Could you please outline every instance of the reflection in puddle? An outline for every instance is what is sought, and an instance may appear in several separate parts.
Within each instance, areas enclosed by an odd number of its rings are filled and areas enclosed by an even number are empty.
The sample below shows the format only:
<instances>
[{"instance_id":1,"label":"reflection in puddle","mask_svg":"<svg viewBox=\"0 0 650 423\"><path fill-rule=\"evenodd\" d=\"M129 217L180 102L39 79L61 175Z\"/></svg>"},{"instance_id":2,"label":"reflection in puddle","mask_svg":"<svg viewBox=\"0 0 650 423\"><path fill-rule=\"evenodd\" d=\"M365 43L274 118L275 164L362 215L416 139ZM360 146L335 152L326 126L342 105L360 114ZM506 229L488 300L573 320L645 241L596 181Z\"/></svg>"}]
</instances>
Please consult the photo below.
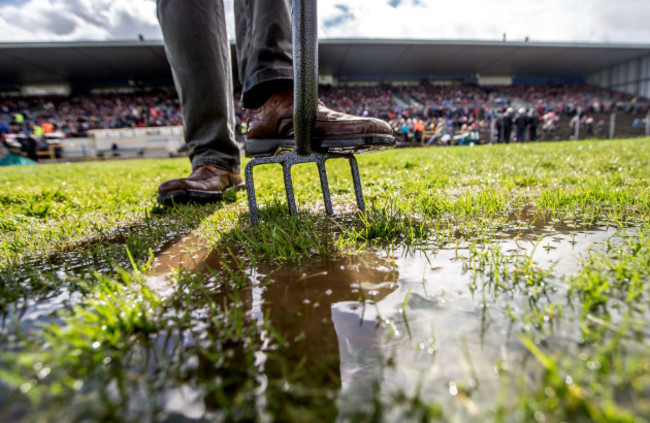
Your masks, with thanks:
<instances>
[{"instance_id":1,"label":"reflection in puddle","mask_svg":"<svg viewBox=\"0 0 650 423\"><path fill-rule=\"evenodd\" d=\"M175 287L170 284L170 274L176 269L180 268L191 270L205 271L205 261L209 254L210 250L205 247L205 242L195 235L189 235L182 238L178 241L168 246L156 254L152 272L146 279L147 283L151 289L158 293L163 298L168 298L173 294Z\"/></svg>"},{"instance_id":2,"label":"reflection in puddle","mask_svg":"<svg viewBox=\"0 0 650 423\"><path fill-rule=\"evenodd\" d=\"M256 366L263 371L266 379L260 382L267 396L280 394L310 403L317 395L330 402L328 420L372 413L373 401L379 398L392 398L400 394L440 404L456 421L471 420L481 410L495 406L495 391L507 396L522 387L512 385L504 393L499 368L525 372L530 383L540 369L530 362L522 369L524 350L513 331L518 311L558 303L566 307L566 288L562 278L578 270L581 258L617 235L613 229L570 232L546 225L535 233L495 240L489 245L457 244L448 249L422 250L414 252L392 251L333 260L317 260L298 269L290 267L259 267L250 271L249 276L254 288L242 293L249 317L261 322L266 318L287 346L279 349L263 349L256 354ZM505 260L531 259L537 268L554 273L544 280L543 304L532 303L530 292L524 289L495 289L488 270L495 262L479 264L473 257L492 254ZM165 273L179 263L198 270L218 267L218 259L204 251L177 246L158 256L155 280L165 282ZM565 318L561 325L547 321L555 342L570 344L577 342L578 328ZM397 407L394 418L400 418Z\"/></svg>"},{"instance_id":3,"label":"reflection in puddle","mask_svg":"<svg viewBox=\"0 0 650 423\"><path fill-rule=\"evenodd\" d=\"M299 271L291 268L271 269L258 269L256 279L265 285L253 291L253 310L259 310L259 316L266 316L275 330L287 343L287 347L280 350L264 352L266 375L272 388L274 384L283 384L282 392L293 397L313 397L305 391L317 389L317 396L330 397L326 420L331 422L336 416L336 408L333 404L342 383L345 392L347 374L339 372L347 363L346 356L341 354L340 330L349 323L353 330L359 329L368 334L371 343L377 326L376 320L364 320L364 309L370 308L370 301L380 301L397 289L398 272L394 269L390 260L365 255L305 265ZM337 317L336 307L341 304L357 304L359 314L343 319L344 325L337 324L341 319ZM356 341L362 343L365 355L369 357L369 343L359 337ZM348 331L345 336L353 334Z\"/></svg>"},{"instance_id":4,"label":"reflection in puddle","mask_svg":"<svg viewBox=\"0 0 650 423\"><path fill-rule=\"evenodd\" d=\"M341 365L342 373L357 374L364 368L364 351L369 343L371 351L379 349L384 365L380 372L381 393L385 396L403 393L412 398L418 396L423 400L443 404L445 410L454 410L455 420L468 421L479 410L494 406L495 392L505 390L496 368L525 372L529 381L540 371L535 361L528 362L525 369L520 366L525 352L512 326L529 324L512 320L525 310L536 306L543 311L545 305L558 304L567 308L565 285L560 278L578 271L581 259L591 250L600 248L617 233L613 229L569 234L549 230L543 238L530 236L494 242L490 245L473 246L461 243L457 248L438 250L430 253L418 252L397 258L396 266L399 271L398 289L377 303L374 313L367 313L363 318L367 320L380 319L383 326L375 331L373 342L358 342L373 337L368 333L370 325L362 325L366 332L343 337L351 353L340 356L351 359ZM542 272L552 269L554 277L546 277L539 302L525 289L494 290L490 265L499 260L514 260L518 258L525 262L531 259ZM565 319L561 324L549 320L547 330L553 331L554 342L572 344L578 341L579 329L575 323ZM496 256L480 273L475 273L470 261L471 255L488 251L503 253L505 257ZM333 307L353 319L362 320L360 313L348 304L338 304ZM358 381L352 380L350 389L362 389ZM512 394L521 387L509 386ZM498 270L503 271L508 267L504 265Z\"/></svg>"},{"instance_id":5,"label":"reflection in puddle","mask_svg":"<svg viewBox=\"0 0 650 423\"><path fill-rule=\"evenodd\" d=\"M182 267L186 269L193 269L201 265L209 254L210 250L205 247L205 242L195 235L189 235L182 238L176 242L168 246L156 254L153 269L154 275L159 276L167 274L176 268Z\"/></svg>"},{"instance_id":6,"label":"reflection in puddle","mask_svg":"<svg viewBox=\"0 0 650 423\"><path fill-rule=\"evenodd\" d=\"M325 397L329 405L322 407L325 420L332 421L338 413L333 405L341 386L339 345L336 341L340 327L334 325L333 310L337 304L359 305L360 319L355 315L343 320L354 325L367 325L372 337L378 325L375 318L365 319L363 310L398 289L397 281L399 277L392 259L380 258L372 254L335 259L317 260L298 268L262 266L249 271L249 278L254 288L240 291L241 301L247 309L247 316L261 326L267 319L275 332L261 341L261 350L255 353L255 367L265 375L258 383L265 388L261 395L269 397L278 394L295 397L297 402L313 403L316 397ZM223 255L196 248L195 240L188 238L168 248L156 257L153 274L147 278L148 284L163 296L170 296L176 288L169 283L170 272L181 262L184 268L201 272L222 268ZM199 410L219 407L212 398L195 397L185 408L194 415ZM213 371L214 363L199 354L198 359L202 377L223 377ZM266 398L255 406L262 415L267 403L277 402L278 398ZM277 336L286 346L278 350L267 348ZM167 412L179 412L177 400L167 406ZM228 288L214 294L219 297L228 298Z\"/></svg>"}]
</instances>

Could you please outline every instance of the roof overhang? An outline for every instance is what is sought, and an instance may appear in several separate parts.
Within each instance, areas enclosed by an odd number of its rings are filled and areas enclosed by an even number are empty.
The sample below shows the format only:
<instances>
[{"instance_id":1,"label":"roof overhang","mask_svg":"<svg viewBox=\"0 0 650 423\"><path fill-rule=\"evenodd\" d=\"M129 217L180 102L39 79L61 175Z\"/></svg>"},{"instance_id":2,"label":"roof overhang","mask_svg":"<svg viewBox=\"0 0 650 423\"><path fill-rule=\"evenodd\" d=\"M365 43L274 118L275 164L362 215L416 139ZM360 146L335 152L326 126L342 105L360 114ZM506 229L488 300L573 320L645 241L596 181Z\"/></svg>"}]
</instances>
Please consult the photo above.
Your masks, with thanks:
<instances>
[{"instance_id":1,"label":"roof overhang","mask_svg":"<svg viewBox=\"0 0 650 423\"><path fill-rule=\"evenodd\" d=\"M510 42L409 40L323 40L320 49L321 70L340 76L354 77L360 73L366 73L376 78L384 75L422 77L441 75L455 75L478 74L485 76L545 75L560 76L585 76L630 60L650 55L650 45Z\"/></svg>"},{"instance_id":2,"label":"roof overhang","mask_svg":"<svg viewBox=\"0 0 650 423\"><path fill-rule=\"evenodd\" d=\"M585 76L627 61L650 55L650 45L626 44L557 43L517 42L353 39L325 39L319 41L319 62L321 73L344 79L424 78L446 75L468 75L495 76L516 75ZM0 43L0 85L64 82L79 84L118 83L148 81L171 81L171 76L162 41L116 41L109 42L23 43Z\"/></svg>"}]
</instances>

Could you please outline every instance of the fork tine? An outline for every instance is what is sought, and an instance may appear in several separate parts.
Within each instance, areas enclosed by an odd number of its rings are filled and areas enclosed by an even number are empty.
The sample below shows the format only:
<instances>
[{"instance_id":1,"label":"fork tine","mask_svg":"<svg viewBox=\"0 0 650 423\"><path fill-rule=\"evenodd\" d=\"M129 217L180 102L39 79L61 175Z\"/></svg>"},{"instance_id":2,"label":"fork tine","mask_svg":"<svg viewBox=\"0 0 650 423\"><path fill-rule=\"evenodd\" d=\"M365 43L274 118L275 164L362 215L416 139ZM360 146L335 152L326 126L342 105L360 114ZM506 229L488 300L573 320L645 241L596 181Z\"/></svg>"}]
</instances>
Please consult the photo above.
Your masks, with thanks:
<instances>
[{"instance_id":1,"label":"fork tine","mask_svg":"<svg viewBox=\"0 0 650 423\"><path fill-rule=\"evenodd\" d=\"M360 178L358 166L356 159L353 155L350 155L348 159L350 164L352 176L358 208L362 211L365 211L365 205Z\"/></svg>"},{"instance_id":2,"label":"fork tine","mask_svg":"<svg viewBox=\"0 0 650 423\"><path fill-rule=\"evenodd\" d=\"M365 210L365 206L358 167L355 157L351 154L317 153L312 153L305 156L300 155L295 151L290 152L279 156L255 158L248 163L245 168L245 174L247 195L252 224L257 225L259 220L258 209L256 200L255 189L253 174L253 167L258 165L271 164L280 164L283 168L283 177L288 206L291 215L296 215L298 210L296 204L291 172L292 165L307 163L315 163L318 169L325 207L327 215L333 215L333 209L326 170L325 164L326 160L337 158L349 160L351 168L354 187L357 204L360 210Z\"/></svg>"},{"instance_id":3,"label":"fork tine","mask_svg":"<svg viewBox=\"0 0 650 423\"><path fill-rule=\"evenodd\" d=\"M297 213L297 209L296 205L294 192L293 188L291 172L292 163L284 162L283 164L282 162L284 180L285 190L290 213L294 217Z\"/></svg>"},{"instance_id":4,"label":"fork tine","mask_svg":"<svg viewBox=\"0 0 650 423\"><path fill-rule=\"evenodd\" d=\"M320 153L317 157L317 161L316 163L318 168L323 196L326 213L328 215L333 215L333 210L328 181L325 165L325 159Z\"/></svg>"},{"instance_id":5,"label":"fork tine","mask_svg":"<svg viewBox=\"0 0 650 423\"><path fill-rule=\"evenodd\" d=\"M245 168L245 181L251 221L253 225L258 225L258 210L256 200L254 183L253 174L253 167L258 163L254 160L248 163Z\"/></svg>"}]
</instances>

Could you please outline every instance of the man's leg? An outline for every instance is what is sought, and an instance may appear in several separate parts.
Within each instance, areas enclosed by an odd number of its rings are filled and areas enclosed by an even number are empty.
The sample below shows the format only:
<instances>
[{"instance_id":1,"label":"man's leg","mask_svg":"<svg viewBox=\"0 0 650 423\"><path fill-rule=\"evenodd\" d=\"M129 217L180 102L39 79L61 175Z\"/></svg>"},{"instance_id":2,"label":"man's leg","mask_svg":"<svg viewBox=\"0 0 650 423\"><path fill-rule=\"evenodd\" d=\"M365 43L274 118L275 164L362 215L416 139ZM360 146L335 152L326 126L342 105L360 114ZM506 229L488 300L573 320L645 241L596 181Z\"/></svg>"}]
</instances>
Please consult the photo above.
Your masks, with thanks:
<instances>
[{"instance_id":1,"label":"man's leg","mask_svg":"<svg viewBox=\"0 0 650 423\"><path fill-rule=\"evenodd\" d=\"M224 190L241 183L240 173L240 153L234 137L234 110L229 46L223 0L157 0L158 17L162 30L167 56L171 66L175 83L182 106L185 138L188 145L193 174L189 177L165 182L159 188L159 200L182 202L192 201L203 202L218 200Z\"/></svg>"},{"instance_id":2,"label":"man's leg","mask_svg":"<svg viewBox=\"0 0 650 423\"><path fill-rule=\"evenodd\" d=\"M256 108L264 104L276 91L292 89L293 85L291 9L290 0L238 0L234 2L236 24L236 37L237 59L239 75L242 85L242 102L244 107L248 109Z\"/></svg>"},{"instance_id":3,"label":"man's leg","mask_svg":"<svg viewBox=\"0 0 650 423\"><path fill-rule=\"evenodd\" d=\"M235 4L238 67L243 89L243 106L250 110L246 148L248 156L262 156L272 154L279 148L293 147L293 85L291 9L289 0L237 0ZM392 147L394 143L392 128L387 123L377 119L357 117L337 112L326 107L321 103L318 107L314 135L324 149L341 152L360 152Z\"/></svg>"}]
</instances>

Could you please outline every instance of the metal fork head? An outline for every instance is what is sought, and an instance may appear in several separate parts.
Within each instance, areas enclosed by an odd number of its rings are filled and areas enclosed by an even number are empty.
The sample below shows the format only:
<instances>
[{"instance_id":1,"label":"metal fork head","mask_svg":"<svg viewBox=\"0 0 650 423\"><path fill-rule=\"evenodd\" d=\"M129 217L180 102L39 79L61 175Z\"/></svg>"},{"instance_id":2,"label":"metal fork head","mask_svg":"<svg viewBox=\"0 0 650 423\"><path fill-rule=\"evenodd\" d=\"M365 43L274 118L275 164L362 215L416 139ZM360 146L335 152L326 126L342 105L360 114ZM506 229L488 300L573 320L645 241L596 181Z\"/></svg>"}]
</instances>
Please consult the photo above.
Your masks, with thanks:
<instances>
[{"instance_id":1,"label":"metal fork head","mask_svg":"<svg viewBox=\"0 0 650 423\"><path fill-rule=\"evenodd\" d=\"M279 156L256 158L250 161L245 168L245 180L250 213L251 217L251 221L255 226L259 220L253 175L253 168L256 166L270 164L282 164L285 189L289 210L291 215L295 215L297 211L291 173L291 167L297 164L311 163L315 163L318 169L326 212L329 215L333 215L333 211L325 165L325 160L339 158L348 160L350 164L356 199L358 207L361 211L365 210L365 206L358 167L356 159L353 154L340 154L313 152L307 155L301 155L294 151Z\"/></svg>"}]
</instances>

